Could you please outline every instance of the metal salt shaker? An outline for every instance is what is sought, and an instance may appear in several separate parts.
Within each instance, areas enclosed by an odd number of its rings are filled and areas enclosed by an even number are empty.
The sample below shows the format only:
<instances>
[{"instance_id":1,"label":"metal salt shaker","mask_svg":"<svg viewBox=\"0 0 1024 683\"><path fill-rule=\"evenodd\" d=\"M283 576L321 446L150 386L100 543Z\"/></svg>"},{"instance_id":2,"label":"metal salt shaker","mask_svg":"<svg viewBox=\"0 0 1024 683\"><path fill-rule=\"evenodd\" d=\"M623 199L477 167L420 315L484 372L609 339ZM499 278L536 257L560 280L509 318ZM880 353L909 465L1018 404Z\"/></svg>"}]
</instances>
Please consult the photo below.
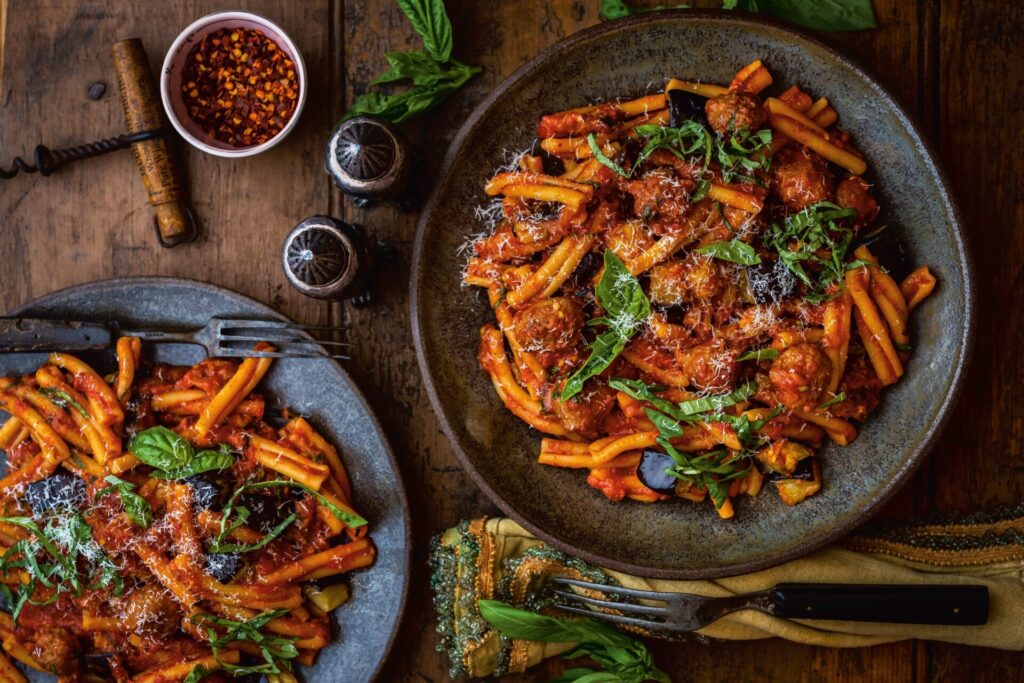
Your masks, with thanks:
<instances>
[{"instance_id":1,"label":"metal salt shaker","mask_svg":"<svg viewBox=\"0 0 1024 683\"><path fill-rule=\"evenodd\" d=\"M372 294L369 288L369 279L373 266L373 250L367 243L360 226L346 223L327 216L313 216L302 221L291 230L285 240L282 252L282 265L289 282L304 295L320 299L349 299L358 308L372 303Z\"/></svg>"},{"instance_id":2,"label":"metal salt shaker","mask_svg":"<svg viewBox=\"0 0 1024 683\"><path fill-rule=\"evenodd\" d=\"M357 207L364 207L372 200L397 200L407 187L412 158L411 147L399 130L384 120L373 116L359 116L341 122L333 131L327 145L326 162L325 166L334 183L344 192L354 197Z\"/></svg>"}]
</instances>

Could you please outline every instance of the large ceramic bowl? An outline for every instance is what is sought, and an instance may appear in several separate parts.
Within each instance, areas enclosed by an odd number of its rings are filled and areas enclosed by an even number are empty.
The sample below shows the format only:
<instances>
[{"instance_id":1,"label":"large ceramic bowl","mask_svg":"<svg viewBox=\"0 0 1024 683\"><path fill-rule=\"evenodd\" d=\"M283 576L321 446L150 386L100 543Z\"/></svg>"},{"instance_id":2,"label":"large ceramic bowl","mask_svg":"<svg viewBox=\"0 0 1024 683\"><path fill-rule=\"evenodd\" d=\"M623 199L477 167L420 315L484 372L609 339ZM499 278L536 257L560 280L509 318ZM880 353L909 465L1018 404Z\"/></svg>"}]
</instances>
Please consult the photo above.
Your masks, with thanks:
<instances>
[{"instance_id":1,"label":"large ceramic bowl","mask_svg":"<svg viewBox=\"0 0 1024 683\"><path fill-rule=\"evenodd\" d=\"M780 23L729 13L686 10L648 14L585 30L552 47L513 74L468 118L447 155L445 168L422 217L416 241L412 285L413 329L419 359L434 409L464 465L499 507L533 532L562 549L608 567L659 577L687 578L724 576L763 568L811 551L863 522L908 479L936 438L955 400L970 346L972 325L972 291L969 259L957 212L947 182L926 142L894 98L859 66L808 35ZM540 435L505 410L477 361L480 326L493 317L481 295L459 285L465 259L458 248L482 229L472 212L485 198L481 188L506 151L526 148L540 114L618 97L643 94L671 77L726 84L740 67L760 56L775 77L775 90L797 84L818 96L826 96L870 163L870 177L883 208L882 220L904 241L913 264L928 264L939 279L936 293L915 311L912 324L913 356L903 380L889 391L851 447L826 447L822 453L825 487L820 494L795 507L786 507L772 491L740 502L735 519L721 521L710 505L694 505L681 501L651 505L632 502L612 503L586 484L580 472L537 465Z\"/></svg>"},{"instance_id":2,"label":"large ceramic bowl","mask_svg":"<svg viewBox=\"0 0 1024 683\"><path fill-rule=\"evenodd\" d=\"M259 387L268 397L268 410L289 409L308 418L337 447L351 479L356 509L370 521L370 535L377 548L377 559L371 567L349 574L352 599L332 614L337 623L334 639L321 653L314 667L302 669L302 678L309 683L327 682L368 683L374 679L393 641L404 607L409 580L410 526L406 499L398 468L382 430L356 386L338 364L329 360L276 360ZM264 305L230 291L201 282L172 278L122 278L95 282L54 292L13 311L11 315L70 320L118 321L127 326L153 327L157 329L201 327L212 317L278 319L283 317ZM160 362L188 365L201 361L206 352L196 346L143 344L144 357ZM0 354L0 376L16 376L32 372L46 361L46 354ZM112 351L82 355L102 373L116 368ZM28 678L35 683L55 680L49 675L31 671Z\"/></svg>"}]
</instances>

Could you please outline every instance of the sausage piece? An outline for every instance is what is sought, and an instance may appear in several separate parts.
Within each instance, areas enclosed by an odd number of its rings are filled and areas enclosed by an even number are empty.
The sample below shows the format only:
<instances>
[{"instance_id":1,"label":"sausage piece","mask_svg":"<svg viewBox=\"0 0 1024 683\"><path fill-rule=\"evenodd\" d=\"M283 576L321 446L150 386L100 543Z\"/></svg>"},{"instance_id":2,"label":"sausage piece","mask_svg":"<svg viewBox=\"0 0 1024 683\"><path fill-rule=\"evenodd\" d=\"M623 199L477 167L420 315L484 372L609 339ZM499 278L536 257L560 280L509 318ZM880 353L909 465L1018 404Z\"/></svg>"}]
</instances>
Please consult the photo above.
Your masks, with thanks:
<instances>
[{"instance_id":1,"label":"sausage piece","mask_svg":"<svg viewBox=\"0 0 1024 683\"><path fill-rule=\"evenodd\" d=\"M550 351L567 350L578 343L584 324L583 316L578 306L570 299L563 297L553 297L535 301L516 313L513 319L515 337L526 351Z\"/></svg>"},{"instance_id":2,"label":"sausage piece","mask_svg":"<svg viewBox=\"0 0 1024 683\"><path fill-rule=\"evenodd\" d=\"M754 131L762 128L767 119L767 114L762 107L759 99L754 94L738 92L730 92L709 99L704 107L710 126L719 133L726 133L730 128L734 131L744 128Z\"/></svg>"},{"instance_id":3,"label":"sausage piece","mask_svg":"<svg viewBox=\"0 0 1024 683\"><path fill-rule=\"evenodd\" d=\"M780 402L789 409L806 410L814 410L818 405L831 375L831 364L828 358L818 345L807 343L800 343L787 348L773 362L769 372L769 378Z\"/></svg>"},{"instance_id":4,"label":"sausage piece","mask_svg":"<svg viewBox=\"0 0 1024 683\"><path fill-rule=\"evenodd\" d=\"M669 306L689 302L707 301L724 291L729 283L715 260L694 252L684 260L675 259L655 266L649 271L650 291L650 300L657 305Z\"/></svg>"},{"instance_id":5,"label":"sausage piece","mask_svg":"<svg viewBox=\"0 0 1024 683\"><path fill-rule=\"evenodd\" d=\"M616 399L616 392L605 384L594 381L588 381L581 392L572 398L565 401L552 397L551 408L565 429L588 438L594 438L600 434L600 427L615 405Z\"/></svg>"},{"instance_id":6,"label":"sausage piece","mask_svg":"<svg viewBox=\"0 0 1024 683\"><path fill-rule=\"evenodd\" d=\"M812 204L822 201L832 200L833 192L833 178L825 162L820 156L804 147L787 147L780 151L773 160L772 171L772 191L790 210L799 211Z\"/></svg>"}]
</instances>

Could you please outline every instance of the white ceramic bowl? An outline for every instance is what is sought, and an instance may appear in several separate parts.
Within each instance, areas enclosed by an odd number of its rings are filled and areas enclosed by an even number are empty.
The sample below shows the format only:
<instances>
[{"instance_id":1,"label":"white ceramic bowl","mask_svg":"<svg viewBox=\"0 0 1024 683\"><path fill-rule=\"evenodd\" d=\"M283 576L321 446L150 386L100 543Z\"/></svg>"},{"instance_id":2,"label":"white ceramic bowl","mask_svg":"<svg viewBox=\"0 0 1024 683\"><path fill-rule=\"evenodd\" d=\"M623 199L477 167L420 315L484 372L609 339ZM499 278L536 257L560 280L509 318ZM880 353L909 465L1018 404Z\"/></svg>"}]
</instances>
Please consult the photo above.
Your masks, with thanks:
<instances>
[{"instance_id":1,"label":"white ceramic bowl","mask_svg":"<svg viewBox=\"0 0 1024 683\"><path fill-rule=\"evenodd\" d=\"M305 67L301 54L293 42L281 28L267 19L255 14L239 11L227 11L210 14L196 20L181 32L169 49L164 60L160 78L161 97L165 111L171 123L180 135L193 146L203 151L217 156L234 158L251 156L269 149L284 139L295 126L303 109L307 92L307 79ZM186 60L196 40L223 28L235 28L258 29L277 44L295 64L299 93L294 112L284 127L272 138L260 144L247 147L236 147L220 141L205 133L192 119L187 112L181 93L181 80Z\"/></svg>"}]
</instances>

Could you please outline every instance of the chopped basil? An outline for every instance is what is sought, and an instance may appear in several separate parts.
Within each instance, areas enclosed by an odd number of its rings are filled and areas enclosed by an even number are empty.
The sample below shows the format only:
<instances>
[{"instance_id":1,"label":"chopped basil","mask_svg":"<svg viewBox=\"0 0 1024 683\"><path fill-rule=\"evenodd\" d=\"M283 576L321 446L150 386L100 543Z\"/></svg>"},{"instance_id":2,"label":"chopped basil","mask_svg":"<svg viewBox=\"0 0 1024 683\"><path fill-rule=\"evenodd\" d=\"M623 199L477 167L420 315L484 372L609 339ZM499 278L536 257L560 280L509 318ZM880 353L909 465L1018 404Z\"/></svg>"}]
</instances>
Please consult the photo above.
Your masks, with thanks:
<instances>
[{"instance_id":1,"label":"chopped basil","mask_svg":"<svg viewBox=\"0 0 1024 683\"><path fill-rule=\"evenodd\" d=\"M749 351L741 355L737 359L739 362L752 360L759 361L766 361L773 360L781 354L777 349L771 348L763 348L760 349Z\"/></svg>"},{"instance_id":2,"label":"chopped basil","mask_svg":"<svg viewBox=\"0 0 1024 683\"><path fill-rule=\"evenodd\" d=\"M736 239L728 241L720 241L707 245L696 250L698 253L707 254L719 259L747 266L755 265L761 263L761 259L752 246Z\"/></svg>"},{"instance_id":3,"label":"chopped basil","mask_svg":"<svg viewBox=\"0 0 1024 683\"><path fill-rule=\"evenodd\" d=\"M118 493L126 515L132 522L141 527L148 528L152 522L152 508L146 499L134 492L135 485L113 475L109 475L103 480L112 485L97 491L96 499L113 492Z\"/></svg>"}]
</instances>

